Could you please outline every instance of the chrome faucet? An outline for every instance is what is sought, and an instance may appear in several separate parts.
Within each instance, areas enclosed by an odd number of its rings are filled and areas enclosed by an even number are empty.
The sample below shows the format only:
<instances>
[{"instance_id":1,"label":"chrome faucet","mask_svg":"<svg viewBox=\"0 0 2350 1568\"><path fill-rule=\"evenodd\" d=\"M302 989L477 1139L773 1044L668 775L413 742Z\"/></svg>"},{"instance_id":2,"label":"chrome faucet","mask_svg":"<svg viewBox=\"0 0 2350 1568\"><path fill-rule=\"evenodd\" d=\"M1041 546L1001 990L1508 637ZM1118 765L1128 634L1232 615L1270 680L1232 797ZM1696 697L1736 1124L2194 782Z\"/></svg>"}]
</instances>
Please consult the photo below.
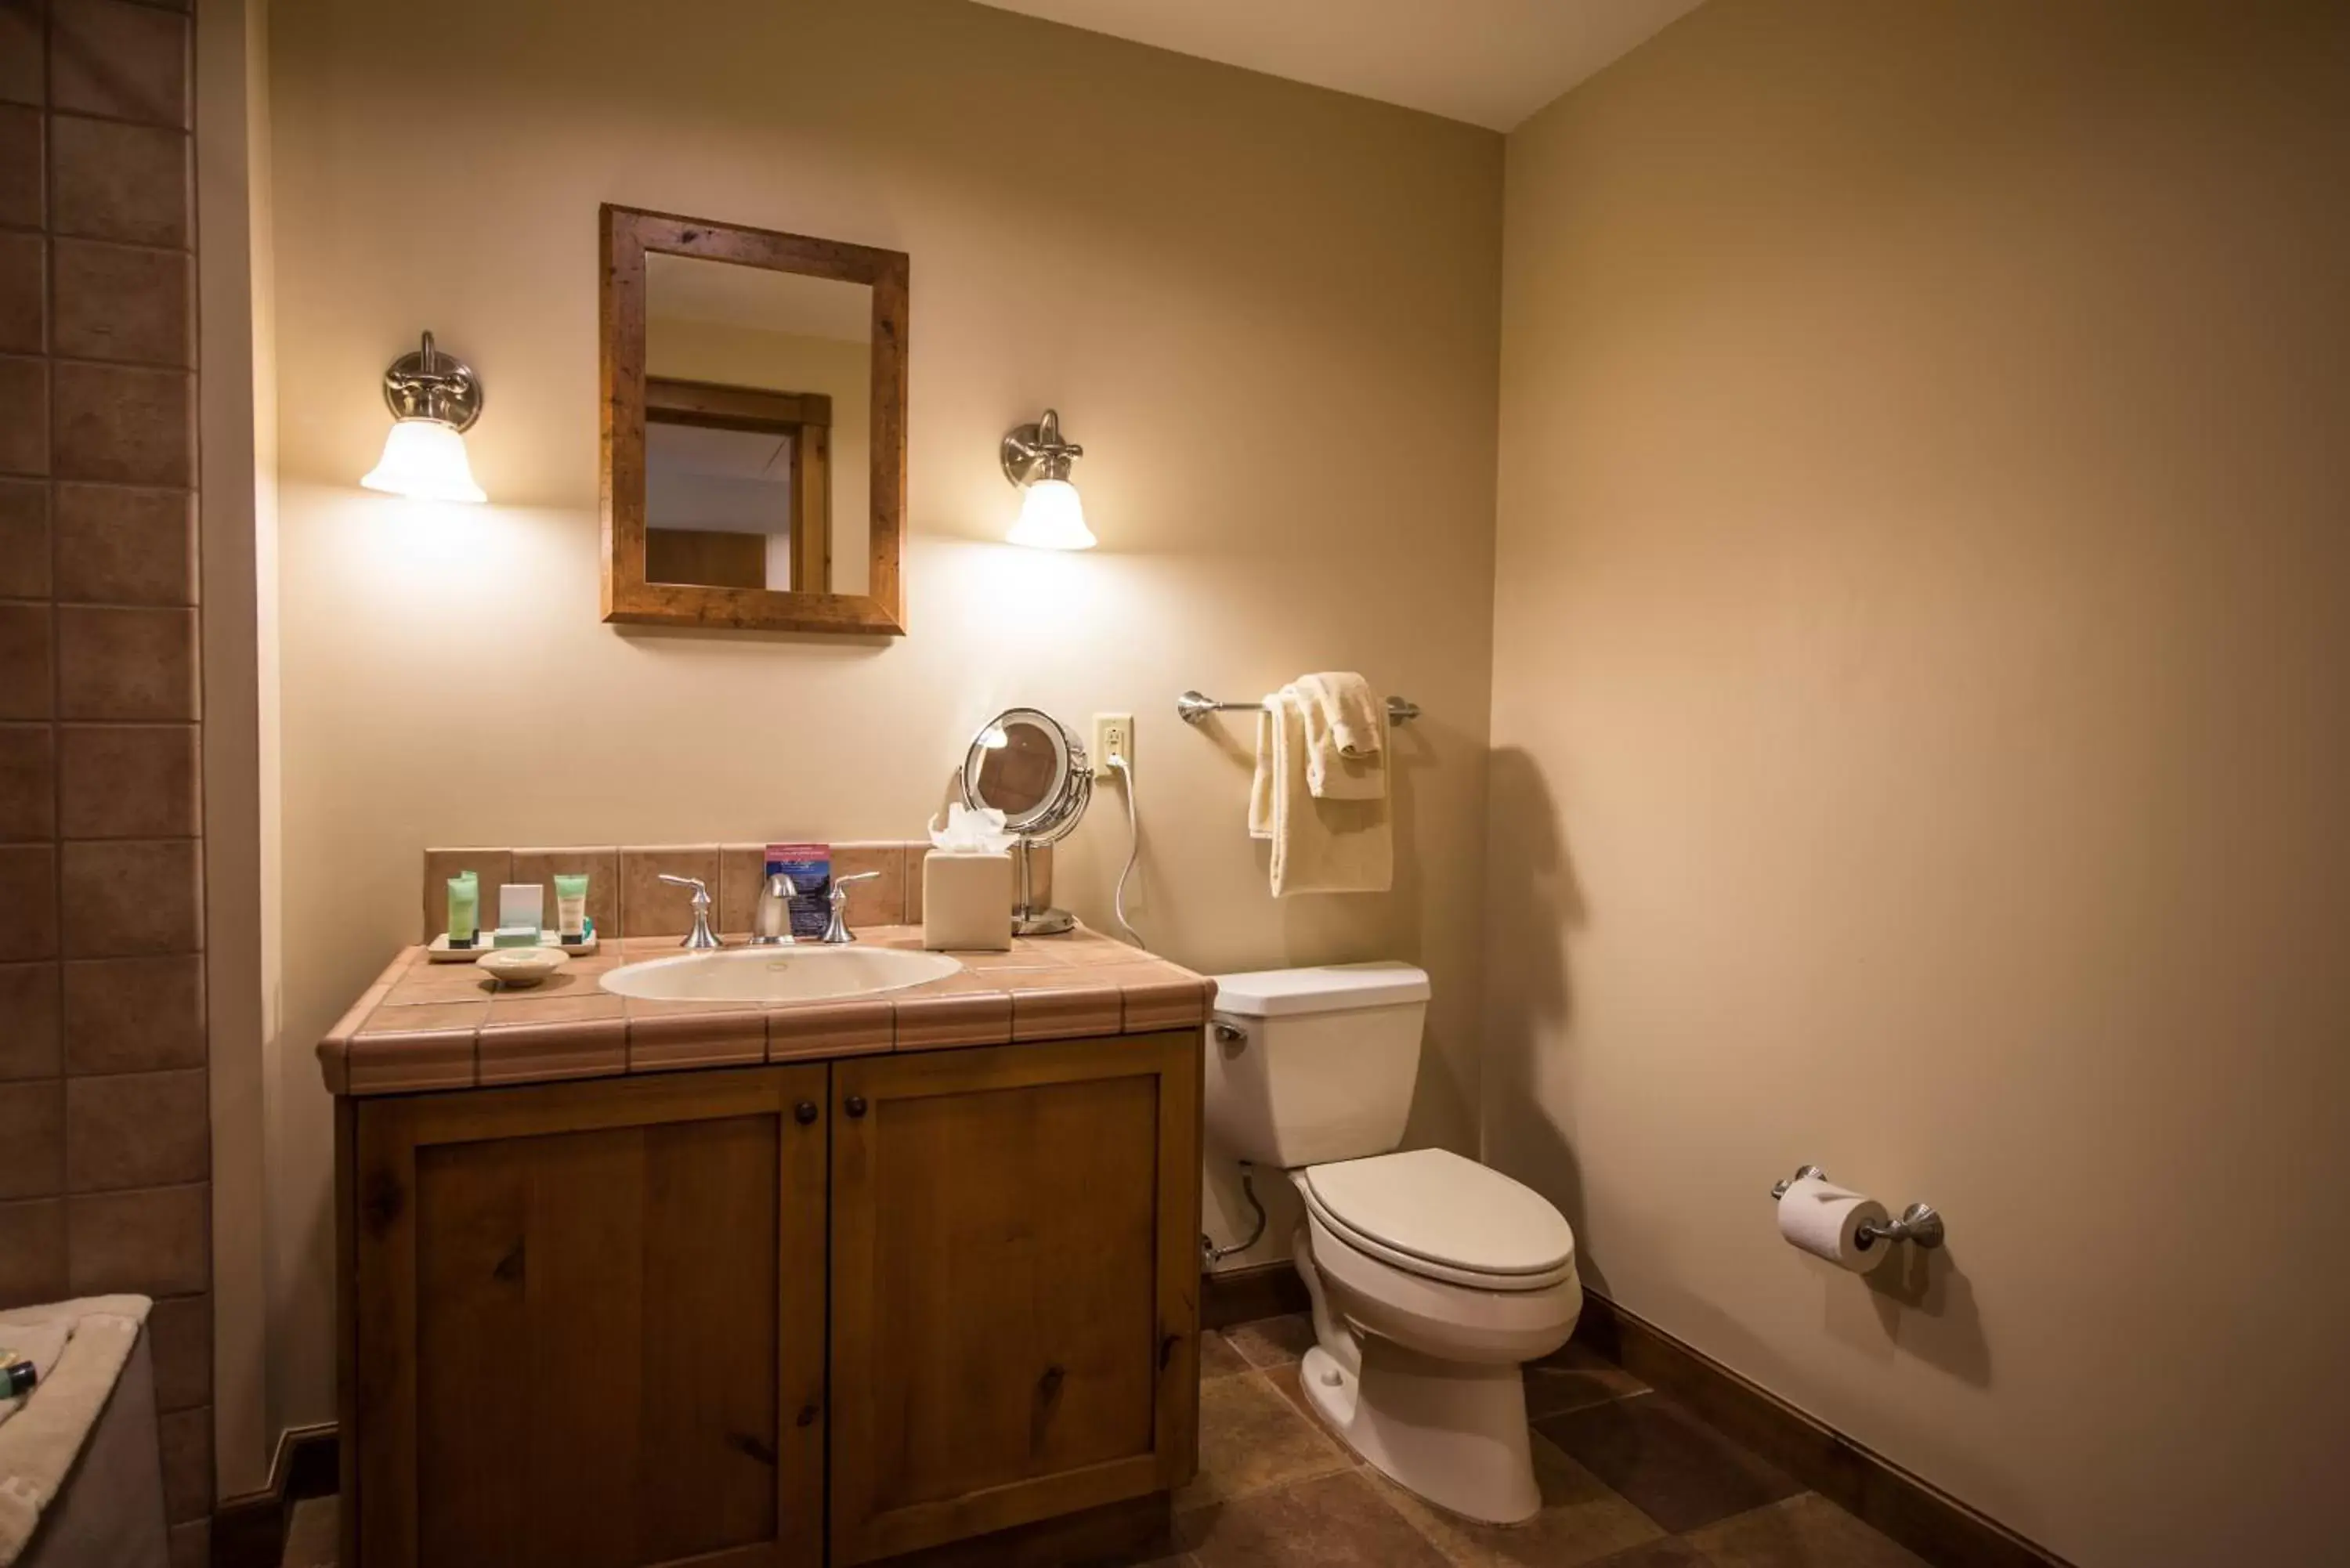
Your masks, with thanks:
<instances>
[{"instance_id":1,"label":"chrome faucet","mask_svg":"<svg viewBox=\"0 0 2350 1568\"><path fill-rule=\"evenodd\" d=\"M774 871L765 877L753 911L750 944L754 946L794 945L796 940L791 929L790 900L797 895L797 889L786 875Z\"/></svg>"},{"instance_id":2,"label":"chrome faucet","mask_svg":"<svg viewBox=\"0 0 2350 1568\"><path fill-rule=\"evenodd\" d=\"M711 950L720 949L723 945L710 928L711 897L705 883L701 879L660 873L659 879L664 883L691 889L692 929L681 941L680 946L692 950Z\"/></svg>"},{"instance_id":3,"label":"chrome faucet","mask_svg":"<svg viewBox=\"0 0 2350 1568\"><path fill-rule=\"evenodd\" d=\"M854 942L857 939L847 924L846 912L849 894L847 884L876 878L881 874L876 870L832 878L829 898L830 919L820 941L831 945L842 945Z\"/></svg>"}]
</instances>

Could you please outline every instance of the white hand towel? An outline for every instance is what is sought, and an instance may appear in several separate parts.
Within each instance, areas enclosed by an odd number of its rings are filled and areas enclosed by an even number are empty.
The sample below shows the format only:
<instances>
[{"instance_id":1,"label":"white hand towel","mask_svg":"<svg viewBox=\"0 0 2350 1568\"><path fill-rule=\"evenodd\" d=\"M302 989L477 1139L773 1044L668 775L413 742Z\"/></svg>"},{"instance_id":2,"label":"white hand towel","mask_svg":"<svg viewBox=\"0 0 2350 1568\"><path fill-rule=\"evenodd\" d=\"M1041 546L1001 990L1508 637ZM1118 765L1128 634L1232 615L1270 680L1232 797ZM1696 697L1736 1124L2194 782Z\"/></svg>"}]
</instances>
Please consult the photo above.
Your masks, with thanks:
<instances>
[{"instance_id":1,"label":"white hand towel","mask_svg":"<svg viewBox=\"0 0 2350 1568\"><path fill-rule=\"evenodd\" d=\"M1386 739L1386 709L1359 672L1340 671L1315 673L1300 677L1295 683L1301 691L1319 703L1342 751L1349 756L1363 760L1383 752Z\"/></svg>"},{"instance_id":2,"label":"white hand towel","mask_svg":"<svg viewBox=\"0 0 2350 1568\"><path fill-rule=\"evenodd\" d=\"M1269 839L1274 837L1276 789L1280 754L1278 750L1279 719L1284 692L1267 693L1260 701L1257 722L1255 761L1247 826L1252 838Z\"/></svg>"},{"instance_id":3,"label":"white hand towel","mask_svg":"<svg viewBox=\"0 0 2350 1568\"><path fill-rule=\"evenodd\" d=\"M1275 898L1303 893L1385 892L1392 882L1392 837L1386 799L1315 799L1307 784L1305 763L1305 711L1310 703L1294 686L1267 696L1259 726L1259 748L1250 810L1250 833L1271 842L1271 888Z\"/></svg>"},{"instance_id":4,"label":"white hand towel","mask_svg":"<svg viewBox=\"0 0 2350 1568\"><path fill-rule=\"evenodd\" d=\"M1303 675L1293 684L1304 706L1307 777L1310 793L1321 799L1372 800L1384 798L1388 792L1386 760L1386 711L1362 676L1348 671Z\"/></svg>"}]
</instances>

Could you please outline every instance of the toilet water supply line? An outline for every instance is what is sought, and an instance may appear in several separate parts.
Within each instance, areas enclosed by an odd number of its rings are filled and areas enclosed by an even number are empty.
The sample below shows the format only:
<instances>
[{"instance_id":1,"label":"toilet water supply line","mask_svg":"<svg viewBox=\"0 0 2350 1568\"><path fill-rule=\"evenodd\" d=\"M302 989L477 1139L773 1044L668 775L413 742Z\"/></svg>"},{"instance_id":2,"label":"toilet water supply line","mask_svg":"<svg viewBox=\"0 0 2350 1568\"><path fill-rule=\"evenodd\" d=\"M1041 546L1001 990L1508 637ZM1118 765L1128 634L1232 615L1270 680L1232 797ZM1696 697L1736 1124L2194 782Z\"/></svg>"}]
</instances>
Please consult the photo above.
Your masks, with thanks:
<instances>
[{"instance_id":1,"label":"toilet water supply line","mask_svg":"<svg viewBox=\"0 0 2350 1568\"><path fill-rule=\"evenodd\" d=\"M1220 1248L1214 1245L1211 1238L1203 1231L1200 1239L1203 1260L1211 1266L1253 1247L1263 1237L1269 1222L1266 1210L1255 1193L1253 1186L1253 1166L1250 1160L1238 1161L1243 1193L1254 1215L1253 1227L1245 1238L1231 1245ZM1230 1026L1214 1025L1220 1039L1223 1037Z\"/></svg>"}]
</instances>

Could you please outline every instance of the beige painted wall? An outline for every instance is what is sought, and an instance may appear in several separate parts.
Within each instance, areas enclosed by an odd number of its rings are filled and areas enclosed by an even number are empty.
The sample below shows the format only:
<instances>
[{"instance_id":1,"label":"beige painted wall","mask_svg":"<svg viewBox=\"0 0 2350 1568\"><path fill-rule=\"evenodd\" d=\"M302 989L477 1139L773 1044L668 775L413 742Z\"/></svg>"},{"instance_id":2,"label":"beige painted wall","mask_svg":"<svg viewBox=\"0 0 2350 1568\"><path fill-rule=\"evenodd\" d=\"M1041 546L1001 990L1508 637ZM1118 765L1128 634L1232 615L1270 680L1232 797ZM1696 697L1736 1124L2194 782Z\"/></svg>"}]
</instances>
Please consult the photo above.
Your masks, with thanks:
<instances>
[{"instance_id":1,"label":"beige painted wall","mask_svg":"<svg viewBox=\"0 0 2350 1568\"><path fill-rule=\"evenodd\" d=\"M1137 713L1145 852L1135 915L1159 951L1208 970L1387 953L1423 960L1438 988L1416 1135L1473 1140L1477 953L1489 670L1502 152L1490 133L947 0L681 0L668 5L416 0L391 19L371 0L279 6L273 38L281 509L286 1038L314 1039L411 931L423 845L897 836L920 832L972 730L999 706L1033 701L1083 727L1096 710ZM896 247L912 255L910 637L886 641L621 631L597 622L597 204L606 200ZM1243 826L1246 725L1186 731L1171 713L1181 689L1251 697L1306 669L1357 667L1428 710L1403 744L1400 888L1389 898L1273 901ZM272 1179L282 1230L273 1342L291 1421L329 1413L328 1102L302 1053L286 1052ZM382 440L381 369L426 327L483 373L489 402L469 446L493 506L432 514L357 490ZM1077 475L1103 549L1079 558L1000 545L1016 505L996 466L1000 435L1051 402L1089 452ZM1060 898L1103 925L1127 833L1112 785L1064 854Z\"/></svg>"},{"instance_id":2,"label":"beige painted wall","mask_svg":"<svg viewBox=\"0 0 2350 1568\"><path fill-rule=\"evenodd\" d=\"M2350 910L2350 755L2340 677L2350 657L2350 13L2327 5L1714 0L1509 139L1490 913L1495 936L1483 1100L1490 1158L1561 1199L1604 1293L2088 1568L2329 1561L2337 1556L2345 1283L2334 1198L2350 1179L2350 998L2339 978ZM1766 1186L1806 1159L1893 1202L1927 1196L1947 1210L1951 1246L1919 1300L1834 1272L1776 1241Z\"/></svg>"}]
</instances>

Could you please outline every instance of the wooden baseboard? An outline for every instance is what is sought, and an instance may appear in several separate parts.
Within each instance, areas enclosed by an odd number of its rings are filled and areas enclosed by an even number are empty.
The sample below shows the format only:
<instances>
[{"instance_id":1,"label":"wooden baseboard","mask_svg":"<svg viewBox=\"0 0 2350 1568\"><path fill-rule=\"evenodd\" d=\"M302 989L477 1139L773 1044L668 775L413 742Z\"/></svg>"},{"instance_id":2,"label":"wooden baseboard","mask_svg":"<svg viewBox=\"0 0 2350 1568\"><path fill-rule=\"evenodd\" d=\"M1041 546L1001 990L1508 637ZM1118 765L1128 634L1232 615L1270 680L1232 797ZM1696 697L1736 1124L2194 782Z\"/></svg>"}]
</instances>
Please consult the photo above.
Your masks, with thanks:
<instances>
[{"instance_id":1,"label":"wooden baseboard","mask_svg":"<svg viewBox=\"0 0 2350 1568\"><path fill-rule=\"evenodd\" d=\"M1294 1264L1284 1262L1203 1274L1201 1285L1201 1327L1207 1329L1219 1329L1258 1319L1310 1310L1310 1299Z\"/></svg>"},{"instance_id":2,"label":"wooden baseboard","mask_svg":"<svg viewBox=\"0 0 2350 1568\"><path fill-rule=\"evenodd\" d=\"M293 1504L307 1499L330 1495L338 1490L338 1439L336 1426L328 1425L290 1429L282 1434L273 1460L269 1485L260 1491L221 1501L212 1517L210 1558L212 1568L280 1568L288 1518Z\"/></svg>"},{"instance_id":3,"label":"wooden baseboard","mask_svg":"<svg viewBox=\"0 0 2350 1568\"><path fill-rule=\"evenodd\" d=\"M2070 1568L2064 1560L2016 1534L1641 1318L1587 1290L1574 1339L1686 1406L1711 1425L1939 1568Z\"/></svg>"}]
</instances>

